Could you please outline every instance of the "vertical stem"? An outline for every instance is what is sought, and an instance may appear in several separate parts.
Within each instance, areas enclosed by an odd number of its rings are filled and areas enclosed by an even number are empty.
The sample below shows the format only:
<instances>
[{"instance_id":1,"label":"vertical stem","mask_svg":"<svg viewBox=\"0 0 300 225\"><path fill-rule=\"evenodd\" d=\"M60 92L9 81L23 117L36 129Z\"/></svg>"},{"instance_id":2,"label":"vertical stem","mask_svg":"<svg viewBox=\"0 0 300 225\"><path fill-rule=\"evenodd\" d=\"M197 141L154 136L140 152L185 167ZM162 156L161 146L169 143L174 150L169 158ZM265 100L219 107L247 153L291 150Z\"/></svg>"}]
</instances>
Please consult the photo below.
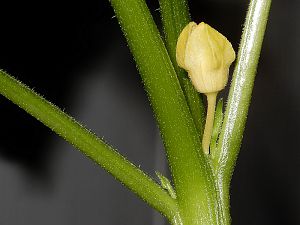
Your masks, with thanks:
<instances>
[{"instance_id":1,"label":"vertical stem","mask_svg":"<svg viewBox=\"0 0 300 225\"><path fill-rule=\"evenodd\" d=\"M245 26L239 51L236 66L234 71L233 78L229 93L228 102L226 109L218 146L215 158L213 158L213 164L216 174L222 173L224 179L230 180L240 147L244 130L254 83L258 61L260 54L271 3L271 0L252 0L250 4L245 24Z\"/></svg>"},{"instance_id":2,"label":"vertical stem","mask_svg":"<svg viewBox=\"0 0 300 225\"><path fill-rule=\"evenodd\" d=\"M202 151L199 136L185 98L169 56L156 26L144 0L111 0L111 2L137 64L146 89L161 132L166 150L175 187L180 215L183 224L188 225L200 224L205 225L220 224L219 211L219 203L211 166Z\"/></svg>"},{"instance_id":3,"label":"vertical stem","mask_svg":"<svg viewBox=\"0 0 300 225\"><path fill-rule=\"evenodd\" d=\"M230 220L229 211L229 194L230 182L240 148L252 93L257 67L270 9L272 0L251 0L246 19L238 56L229 93L228 102L226 109L217 149L216 149L212 162L214 173L216 178L223 210L224 218Z\"/></svg>"},{"instance_id":4,"label":"vertical stem","mask_svg":"<svg viewBox=\"0 0 300 225\"><path fill-rule=\"evenodd\" d=\"M203 129L204 127L204 115L205 111L203 103L201 96L195 89L187 75L185 71L178 66L176 59L176 46L179 35L183 29L190 21L190 17L188 7L187 0L159 0L161 14L164 31L164 38L169 55L172 62L175 70L182 89L186 98L189 108L199 135L199 139L202 140Z\"/></svg>"},{"instance_id":5,"label":"vertical stem","mask_svg":"<svg viewBox=\"0 0 300 225\"><path fill-rule=\"evenodd\" d=\"M205 154L209 154L209 149L211 138L214 120L215 109L216 103L217 92L212 92L214 93L208 93L206 94L207 98L207 113L205 127L204 131L202 144L203 150Z\"/></svg>"},{"instance_id":6,"label":"vertical stem","mask_svg":"<svg viewBox=\"0 0 300 225\"><path fill-rule=\"evenodd\" d=\"M176 46L179 35L185 26L190 22L190 18L187 1L185 0L159 0L161 16L162 18L163 27L166 46L170 56L170 58L173 64L177 74L180 80L187 77L186 72L177 65L176 58Z\"/></svg>"},{"instance_id":7,"label":"vertical stem","mask_svg":"<svg viewBox=\"0 0 300 225\"><path fill-rule=\"evenodd\" d=\"M202 94L201 94L195 90L195 88L191 82L190 78L182 78L181 85L187 102L197 130L199 137L200 140L202 140L204 130L205 122L205 110L206 112L202 99Z\"/></svg>"}]
</instances>

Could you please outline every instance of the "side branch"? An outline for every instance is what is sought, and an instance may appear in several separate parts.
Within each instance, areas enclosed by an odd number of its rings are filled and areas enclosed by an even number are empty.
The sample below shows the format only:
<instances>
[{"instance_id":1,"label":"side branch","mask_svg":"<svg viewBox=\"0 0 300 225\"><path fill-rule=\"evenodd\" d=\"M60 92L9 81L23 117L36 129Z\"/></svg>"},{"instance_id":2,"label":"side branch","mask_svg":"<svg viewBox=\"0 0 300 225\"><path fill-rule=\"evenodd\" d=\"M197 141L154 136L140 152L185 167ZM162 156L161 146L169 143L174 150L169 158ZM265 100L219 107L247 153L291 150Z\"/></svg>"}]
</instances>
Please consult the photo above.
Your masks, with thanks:
<instances>
[{"instance_id":1,"label":"side branch","mask_svg":"<svg viewBox=\"0 0 300 225\"><path fill-rule=\"evenodd\" d=\"M44 99L19 81L0 70L0 94L7 98L41 122L81 151L81 152L94 161L128 188L149 204L167 217L173 219L177 214L177 203L159 185L148 176L121 155L110 146L100 139L94 134L89 131L71 117L63 112L57 107Z\"/></svg>"}]
</instances>

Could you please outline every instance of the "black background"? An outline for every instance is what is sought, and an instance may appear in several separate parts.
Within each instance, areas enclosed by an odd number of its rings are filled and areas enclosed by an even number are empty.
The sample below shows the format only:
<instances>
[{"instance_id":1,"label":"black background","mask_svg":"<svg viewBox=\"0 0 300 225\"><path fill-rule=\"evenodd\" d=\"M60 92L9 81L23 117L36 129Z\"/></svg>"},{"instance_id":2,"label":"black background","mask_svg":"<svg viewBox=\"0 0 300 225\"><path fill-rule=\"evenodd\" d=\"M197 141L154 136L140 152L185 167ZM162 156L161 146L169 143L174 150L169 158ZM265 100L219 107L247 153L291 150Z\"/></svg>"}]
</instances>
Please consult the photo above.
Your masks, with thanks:
<instances>
[{"instance_id":1,"label":"black background","mask_svg":"<svg viewBox=\"0 0 300 225\"><path fill-rule=\"evenodd\" d=\"M100 136L104 138L132 161L154 177L154 169L168 174L160 137L142 84L127 46L111 7L107 0L75 1L53 1L30 2L12 0L0 2L0 67L16 77L76 118ZM0 225L43 225L52 224L61 225L76 224L131 225L139 224L163 225L165 220L97 166L62 140L41 124L1 96L0 105ZM273 3L259 67L242 147L232 182L232 217L234 225L300 224L300 175L299 127L300 121L299 59L300 43L300 2L297 0L273 1ZM227 36L237 51L248 1L232 0L206 0L201 1L191 0L190 5L192 19L197 22L205 21ZM159 15L157 1L147 1L159 26Z\"/></svg>"}]
</instances>

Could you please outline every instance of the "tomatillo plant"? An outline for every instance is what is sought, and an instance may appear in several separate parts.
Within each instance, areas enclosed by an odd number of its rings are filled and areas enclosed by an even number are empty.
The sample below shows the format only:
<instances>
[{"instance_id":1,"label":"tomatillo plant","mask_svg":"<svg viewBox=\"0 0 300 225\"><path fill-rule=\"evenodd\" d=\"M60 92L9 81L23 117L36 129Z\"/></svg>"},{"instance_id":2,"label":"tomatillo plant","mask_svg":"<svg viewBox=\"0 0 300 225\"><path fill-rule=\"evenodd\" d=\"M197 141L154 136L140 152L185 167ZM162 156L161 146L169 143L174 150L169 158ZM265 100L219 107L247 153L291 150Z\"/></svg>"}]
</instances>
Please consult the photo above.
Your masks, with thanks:
<instances>
[{"instance_id":1,"label":"tomatillo plant","mask_svg":"<svg viewBox=\"0 0 300 225\"><path fill-rule=\"evenodd\" d=\"M219 33L204 23L198 25L200 31L191 45L188 40L194 31L188 33L183 53L179 53L179 65L187 70L193 82L195 74L202 79L204 87L210 87L207 81L216 83L212 85L216 88L204 90L196 85L194 88L185 71L180 68L176 61L176 46L179 35L190 21L186 0L159 0L164 30L163 38L159 32L144 0L110 0L137 65L159 126L166 152L172 176L172 182L157 171L160 184L146 174L98 137L65 113L4 71L0 71L0 93L43 123L56 133L69 142L102 167L143 200L166 217L172 225L226 225L231 223L229 208L229 190L231 178L241 144L257 66L270 7L272 0L251 0L238 53L225 112L222 111L223 101L219 101L216 108L215 119L213 124L216 94L211 99L210 95L221 90L227 83L228 69L235 57L231 44ZM208 121L204 132L205 107L197 90L208 95ZM192 55L187 56L187 49L196 53L196 58ZM199 56L198 50L205 49L206 54ZM191 67L187 58L195 63ZM192 22L191 26L198 26Z\"/></svg>"}]
</instances>

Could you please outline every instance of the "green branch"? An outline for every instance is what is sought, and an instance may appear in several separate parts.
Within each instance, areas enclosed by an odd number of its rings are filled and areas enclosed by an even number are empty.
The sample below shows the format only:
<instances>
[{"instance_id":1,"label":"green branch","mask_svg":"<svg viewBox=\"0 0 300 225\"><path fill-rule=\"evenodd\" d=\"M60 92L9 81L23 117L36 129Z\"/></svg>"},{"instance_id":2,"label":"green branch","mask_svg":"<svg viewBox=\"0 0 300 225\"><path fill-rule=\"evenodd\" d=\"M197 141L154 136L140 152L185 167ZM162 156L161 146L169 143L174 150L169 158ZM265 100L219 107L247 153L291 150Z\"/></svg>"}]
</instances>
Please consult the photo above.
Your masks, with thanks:
<instances>
[{"instance_id":1,"label":"green branch","mask_svg":"<svg viewBox=\"0 0 300 225\"><path fill-rule=\"evenodd\" d=\"M203 224L219 224L217 193L215 187L212 171L210 166L201 150L199 136L177 77L176 73L158 30L144 0L110 0L135 60L142 78L157 120L162 135L168 158L174 182L180 215L183 224L195 224L195 220Z\"/></svg>"},{"instance_id":2,"label":"green branch","mask_svg":"<svg viewBox=\"0 0 300 225\"><path fill-rule=\"evenodd\" d=\"M166 45L169 55L174 67L178 77L180 84L185 96L190 110L201 141L204 129L205 117L205 111L201 96L195 89L190 80L187 76L186 72L178 66L176 59L176 48L177 42L179 35L183 29L190 21L190 17L186 0L159 0L164 33Z\"/></svg>"},{"instance_id":3,"label":"green branch","mask_svg":"<svg viewBox=\"0 0 300 225\"><path fill-rule=\"evenodd\" d=\"M239 151L243 135L250 102L259 58L266 26L268 18L271 0L252 0L250 4L246 19L242 38L233 77L232 83L230 88L228 104L226 108L224 120L217 149L212 160L215 174L217 176L220 192L223 196L222 200L226 208L229 208L229 187L231 178Z\"/></svg>"},{"instance_id":4,"label":"green branch","mask_svg":"<svg viewBox=\"0 0 300 225\"><path fill-rule=\"evenodd\" d=\"M169 53L172 62L177 73L179 78L183 78L187 77L184 70L179 68L176 59L176 48L177 42L179 35L183 29L190 21L190 17L186 0L159 0L160 8L161 15L164 33L165 37L166 47Z\"/></svg>"},{"instance_id":5,"label":"green branch","mask_svg":"<svg viewBox=\"0 0 300 225\"><path fill-rule=\"evenodd\" d=\"M178 215L177 203L170 197L168 193L161 188L157 183L113 149L103 141L69 116L17 80L0 70L0 93L37 119L74 146L87 156L93 160L122 183L150 205L166 216L167 218L172 219Z\"/></svg>"}]
</instances>

